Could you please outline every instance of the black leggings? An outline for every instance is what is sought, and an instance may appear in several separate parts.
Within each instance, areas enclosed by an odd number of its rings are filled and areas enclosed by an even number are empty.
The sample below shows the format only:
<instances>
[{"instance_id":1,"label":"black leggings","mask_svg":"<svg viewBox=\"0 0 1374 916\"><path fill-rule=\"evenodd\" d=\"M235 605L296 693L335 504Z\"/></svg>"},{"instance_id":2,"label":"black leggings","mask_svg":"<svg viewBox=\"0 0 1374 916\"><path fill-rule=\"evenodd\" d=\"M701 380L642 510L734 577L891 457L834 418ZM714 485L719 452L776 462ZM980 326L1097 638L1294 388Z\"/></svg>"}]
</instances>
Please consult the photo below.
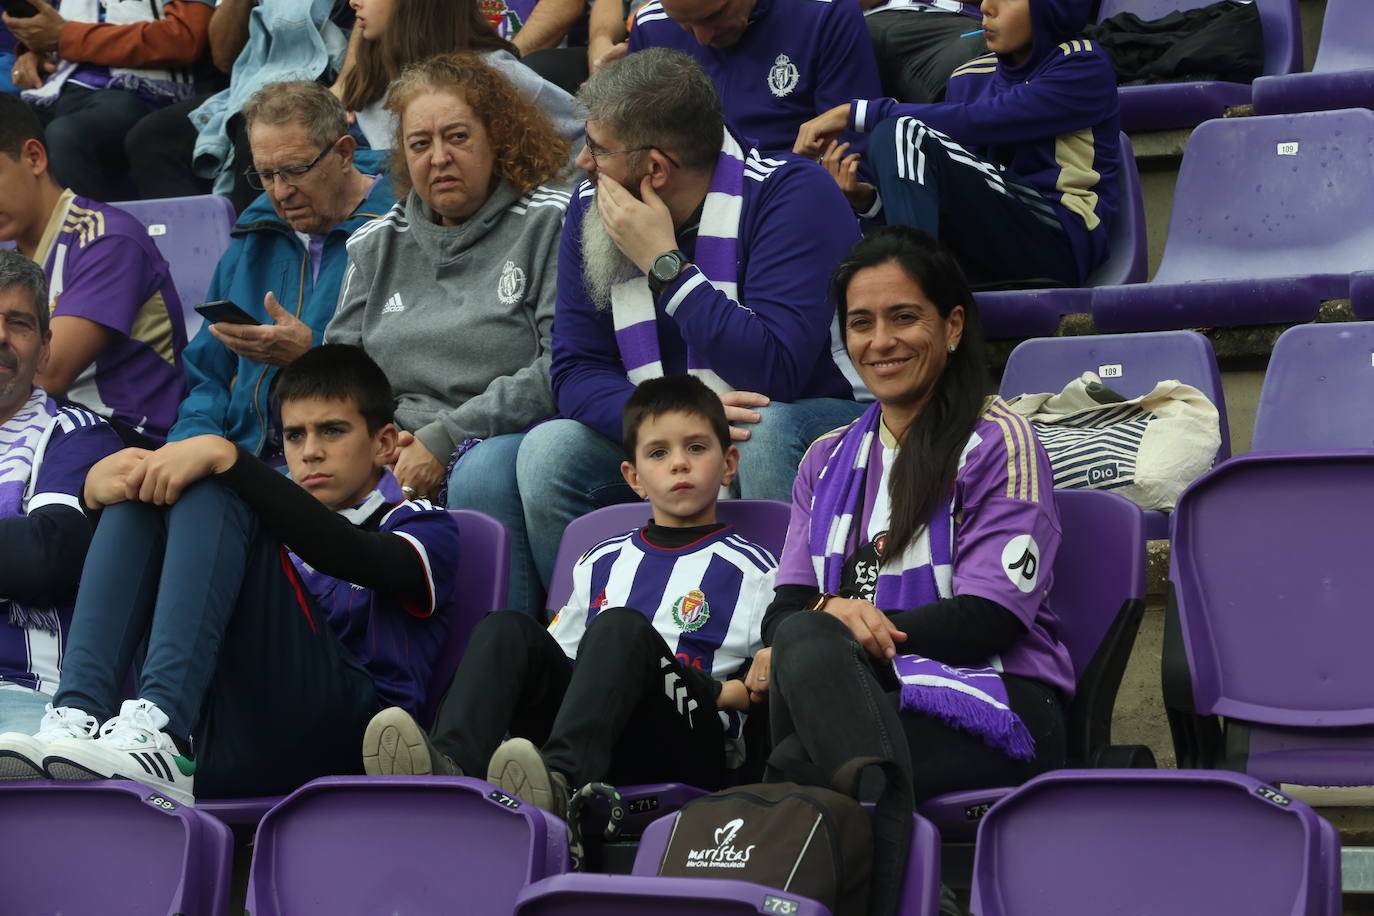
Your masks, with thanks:
<instances>
[{"instance_id":1,"label":"black leggings","mask_svg":"<svg viewBox=\"0 0 1374 916\"><path fill-rule=\"evenodd\" d=\"M1062 702L1054 689L1034 679L1004 674L1010 708L1019 715L1036 742L1036 757L1030 761L1015 760L968 733L931 717L906 713L898 715L900 688L888 664L876 665L842 622L825 612L796 613L778 628L772 657L770 712L774 745L798 742L804 755L824 772L832 772L852 757L875 756L891 759L911 775L915 798L920 801L951 791L1017 785L1039 773L1065 765L1066 729Z\"/></svg>"},{"instance_id":2,"label":"black leggings","mask_svg":"<svg viewBox=\"0 0 1374 916\"><path fill-rule=\"evenodd\" d=\"M724 730L715 706L718 688L710 675L682 663L644 615L627 608L611 608L596 614L581 641L576 664L571 664L552 635L529 615L509 610L492 614L480 621L439 711L433 731L433 742L470 775L484 777L491 755L507 733L527 738L541 747L548 767L564 774L575 788L595 779L619 784L676 781L715 790L724 784Z\"/></svg>"}]
</instances>

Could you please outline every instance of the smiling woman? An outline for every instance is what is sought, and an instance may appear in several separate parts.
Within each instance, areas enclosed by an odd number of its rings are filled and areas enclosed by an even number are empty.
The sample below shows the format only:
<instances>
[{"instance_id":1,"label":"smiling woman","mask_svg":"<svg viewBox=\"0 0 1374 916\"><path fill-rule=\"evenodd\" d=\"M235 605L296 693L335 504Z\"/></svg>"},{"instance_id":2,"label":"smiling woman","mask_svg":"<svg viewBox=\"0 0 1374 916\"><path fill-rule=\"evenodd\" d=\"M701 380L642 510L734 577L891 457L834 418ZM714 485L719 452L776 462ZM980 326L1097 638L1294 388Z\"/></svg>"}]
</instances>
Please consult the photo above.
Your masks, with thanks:
<instances>
[{"instance_id":1,"label":"smiling woman","mask_svg":"<svg viewBox=\"0 0 1374 916\"><path fill-rule=\"evenodd\" d=\"M555 412L549 378L549 346L555 295L557 248L569 194L553 184L568 156L568 146L539 108L475 54L437 56L407 69L388 91L387 109L395 115L393 175L401 199L386 216L358 230L349 245L349 263L336 314L326 332L326 341L361 345L387 372L398 400L396 415L402 434L394 470L399 482L422 496L439 497L446 481L449 507L478 509L503 521L515 534L514 581L533 580L521 572L530 565L514 477L515 453L524 430ZM512 593L510 607L534 610L538 597Z\"/></svg>"},{"instance_id":2,"label":"smiling woman","mask_svg":"<svg viewBox=\"0 0 1374 916\"><path fill-rule=\"evenodd\" d=\"M774 599L763 621L763 640L771 645L774 742L799 741L813 762L828 773L855 756L890 757L910 774L918 799L956 790L1015 784L1064 762L1063 704L1074 687L1066 649L1056 638L1058 623L1046 602L1060 533L1047 459L1028 424L987 393L988 382L978 310L956 260L928 234L905 227L886 227L860 241L834 274L833 290L851 359L878 400L858 421L815 442L801 463L793 495L793 509Z\"/></svg>"}]
</instances>

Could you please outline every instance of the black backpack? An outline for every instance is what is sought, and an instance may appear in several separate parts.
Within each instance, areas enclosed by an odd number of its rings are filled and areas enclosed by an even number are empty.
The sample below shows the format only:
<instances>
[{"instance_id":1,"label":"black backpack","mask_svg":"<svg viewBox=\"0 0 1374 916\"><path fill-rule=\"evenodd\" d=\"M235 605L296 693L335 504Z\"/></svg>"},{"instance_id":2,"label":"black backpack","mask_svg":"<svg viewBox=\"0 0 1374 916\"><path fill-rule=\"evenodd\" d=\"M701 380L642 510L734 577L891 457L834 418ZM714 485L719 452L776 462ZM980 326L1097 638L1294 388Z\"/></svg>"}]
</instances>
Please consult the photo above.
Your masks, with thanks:
<instances>
[{"instance_id":1,"label":"black backpack","mask_svg":"<svg viewBox=\"0 0 1374 916\"><path fill-rule=\"evenodd\" d=\"M776 752L768 764L787 781L740 786L693 800L680 810L658 871L661 876L725 878L749 881L825 903L835 916L890 916L896 912L910 844L913 804L909 781L892 761L856 757L825 778L809 762L779 757ZM856 799L860 776L870 768L878 768L885 778L884 791L871 816Z\"/></svg>"}]
</instances>

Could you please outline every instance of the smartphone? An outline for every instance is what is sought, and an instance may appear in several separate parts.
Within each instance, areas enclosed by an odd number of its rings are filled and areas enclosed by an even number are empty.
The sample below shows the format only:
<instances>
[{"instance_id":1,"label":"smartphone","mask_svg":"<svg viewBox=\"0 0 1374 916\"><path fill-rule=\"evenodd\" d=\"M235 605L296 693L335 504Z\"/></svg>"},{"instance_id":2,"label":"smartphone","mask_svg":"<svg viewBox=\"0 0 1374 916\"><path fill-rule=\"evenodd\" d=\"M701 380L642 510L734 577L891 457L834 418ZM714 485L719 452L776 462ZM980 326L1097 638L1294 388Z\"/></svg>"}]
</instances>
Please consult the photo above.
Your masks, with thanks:
<instances>
[{"instance_id":1,"label":"smartphone","mask_svg":"<svg viewBox=\"0 0 1374 916\"><path fill-rule=\"evenodd\" d=\"M0 0L0 6L11 16L17 18L26 18L36 16L39 10L25 0Z\"/></svg>"},{"instance_id":2,"label":"smartphone","mask_svg":"<svg viewBox=\"0 0 1374 916\"><path fill-rule=\"evenodd\" d=\"M218 300L203 303L195 306L195 310L209 323L225 323L247 325L260 325L262 322L247 313L233 302L228 300ZM9 0L0 0L1 3Z\"/></svg>"}]
</instances>

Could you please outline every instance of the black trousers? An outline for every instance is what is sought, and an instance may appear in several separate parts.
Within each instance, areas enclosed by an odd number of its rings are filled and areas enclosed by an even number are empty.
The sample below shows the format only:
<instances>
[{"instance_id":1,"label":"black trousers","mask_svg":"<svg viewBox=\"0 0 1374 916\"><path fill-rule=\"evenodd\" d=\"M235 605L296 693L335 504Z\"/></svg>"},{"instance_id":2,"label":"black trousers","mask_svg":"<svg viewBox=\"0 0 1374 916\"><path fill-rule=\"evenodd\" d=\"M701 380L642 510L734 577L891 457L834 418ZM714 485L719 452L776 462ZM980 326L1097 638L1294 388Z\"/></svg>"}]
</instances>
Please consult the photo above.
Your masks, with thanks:
<instances>
[{"instance_id":1,"label":"black trousers","mask_svg":"<svg viewBox=\"0 0 1374 916\"><path fill-rule=\"evenodd\" d=\"M915 104L943 101L947 82L954 70L964 63L987 52L984 35L961 36L980 29L978 20L957 13L933 12L894 9L874 13L865 17L877 60L883 89L898 101Z\"/></svg>"},{"instance_id":2,"label":"black trousers","mask_svg":"<svg viewBox=\"0 0 1374 916\"><path fill-rule=\"evenodd\" d=\"M1030 761L1016 760L986 745L981 739L931 717L898 713L900 690L889 664L876 665L841 621L825 612L795 613L778 628L772 657L770 714L774 744L797 748L824 772L831 772L855 756L876 756L893 760L910 775L917 801L954 791L1017 785L1042 772L1065 765L1066 731L1062 702L1054 689L1036 680L1008 675L1004 676L1010 707L1024 722L1036 743L1036 758Z\"/></svg>"},{"instance_id":3,"label":"black trousers","mask_svg":"<svg viewBox=\"0 0 1374 916\"><path fill-rule=\"evenodd\" d=\"M73 189L78 195L101 201L119 200L127 197L132 189L128 187L127 176L129 164L125 157L123 140L128 131L154 108L133 92L117 89L94 90L69 82L62 89L52 108L37 111L45 126L46 143L52 170L60 184Z\"/></svg>"},{"instance_id":4,"label":"black trousers","mask_svg":"<svg viewBox=\"0 0 1374 916\"><path fill-rule=\"evenodd\" d=\"M724 731L716 709L717 685L709 675L681 663L644 615L629 608L612 608L594 617L580 644L576 663L571 665L556 640L529 615L508 610L487 616L476 628L437 717L431 740L470 775L484 776L491 756L506 734L526 738L541 747L548 767L564 774L574 788L600 779L619 785L676 780L711 790L724 786Z\"/></svg>"},{"instance_id":5,"label":"black trousers","mask_svg":"<svg viewBox=\"0 0 1374 916\"><path fill-rule=\"evenodd\" d=\"M214 93L206 93L150 113L133 126L124 141L124 148L139 196L143 200L209 194L214 181L196 175L193 170L192 156L199 132L188 116ZM242 212L261 192L250 187L242 173L253 162L242 117L236 116L229 120L229 133L234 149L234 184L230 196L236 210Z\"/></svg>"}]
</instances>

